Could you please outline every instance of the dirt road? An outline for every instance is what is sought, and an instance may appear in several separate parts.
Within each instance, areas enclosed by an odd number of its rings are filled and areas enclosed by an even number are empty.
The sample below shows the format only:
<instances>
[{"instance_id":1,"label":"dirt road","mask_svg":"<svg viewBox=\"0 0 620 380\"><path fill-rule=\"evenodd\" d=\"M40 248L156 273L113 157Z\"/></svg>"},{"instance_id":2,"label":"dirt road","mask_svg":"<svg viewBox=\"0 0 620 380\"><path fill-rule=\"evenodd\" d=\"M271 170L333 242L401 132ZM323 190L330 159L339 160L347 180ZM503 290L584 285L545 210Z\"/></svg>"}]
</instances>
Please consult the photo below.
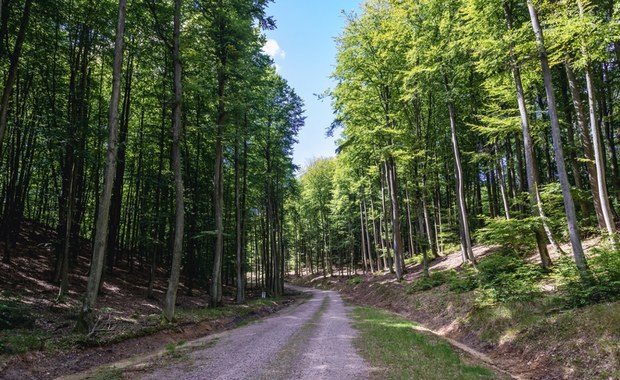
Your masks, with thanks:
<instances>
[{"instance_id":1,"label":"dirt road","mask_svg":"<svg viewBox=\"0 0 620 380\"><path fill-rule=\"evenodd\" d=\"M193 350L176 363L163 368L158 368L142 378L149 379L270 379L365 379L370 372L368 365L356 352L352 345L352 339L355 335L340 296L335 292L310 289L302 289L313 294L311 299L278 315L256 323L220 334L214 335L212 339L206 340L203 347Z\"/></svg>"}]
</instances>

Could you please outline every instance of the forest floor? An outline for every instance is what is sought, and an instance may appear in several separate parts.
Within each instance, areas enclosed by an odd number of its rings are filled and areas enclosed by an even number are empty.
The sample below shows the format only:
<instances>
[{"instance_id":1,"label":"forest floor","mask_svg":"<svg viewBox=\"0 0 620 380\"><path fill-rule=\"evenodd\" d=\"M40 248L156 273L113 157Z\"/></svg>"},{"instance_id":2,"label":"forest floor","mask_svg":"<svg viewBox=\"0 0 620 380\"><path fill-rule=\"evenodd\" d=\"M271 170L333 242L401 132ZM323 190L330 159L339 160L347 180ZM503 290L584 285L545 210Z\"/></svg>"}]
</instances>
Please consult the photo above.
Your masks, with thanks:
<instances>
[{"instance_id":1,"label":"forest floor","mask_svg":"<svg viewBox=\"0 0 620 380\"><path fill-rule=\"evenodd\" d=\"M491 365L501 369L520 379L620 379L620 302L608 302L577 308L561 308L553 300L557 298L554 284L548 284L544 297L518 302L481 306L475 302L475 291L459 293L450 290L446 284L423 291L408 292L409 285L422 276L422 265L408 265L404 281L397 283L393 274L385 273L330 276L319 274L292 279L295 284L339 291L345 299L354 304L381 308L395 313L438 335L450 339L453 344ZM462 271L460 251L435 259L430 266L431 272L453 270ZM478 246L475 250L476 257L480 258L493 254L495 248ZM587 250L601 243L598 238L583 243ZM533 262L538 261L535 254L528 258ZM570 247L561 247L568 252Z\"/></svg>"},{"instance_id":2,"label":"forest floor","mask_svg":"<svg viewBox=\"0 0 620 380\"><path fill-rule=\"evenodd\" d=\"M260 300L258 292L248 291L248 302L243 305L234 305L234 289L225 287L224 308L206 309L208 297L202 290L193 290L190 295L184 284L180 284L177 300L177 320L175 324L163 324L161 316L167 277L164 271L158 272L154 288L155 298L146 299L148 279L147 269L137 266L131 274L123 263L112 274L106 276L103 292L98 299L98 328L88 336L72 332L86 285L90 251L86 248L80 253L76 267L71 270L68 296L61 302L56 302L58 287L50 281L54 263L54 255L50 242L54 240L55 231L26 222L17 245L12 251L11 264L0 262L0 379L47 379L70 374L155 350L170 345L226 330L269 315L298 301L300 296L292 293L278 299ZM5 253L0 247L0 257Z\"/></svg>"}]
</instances>

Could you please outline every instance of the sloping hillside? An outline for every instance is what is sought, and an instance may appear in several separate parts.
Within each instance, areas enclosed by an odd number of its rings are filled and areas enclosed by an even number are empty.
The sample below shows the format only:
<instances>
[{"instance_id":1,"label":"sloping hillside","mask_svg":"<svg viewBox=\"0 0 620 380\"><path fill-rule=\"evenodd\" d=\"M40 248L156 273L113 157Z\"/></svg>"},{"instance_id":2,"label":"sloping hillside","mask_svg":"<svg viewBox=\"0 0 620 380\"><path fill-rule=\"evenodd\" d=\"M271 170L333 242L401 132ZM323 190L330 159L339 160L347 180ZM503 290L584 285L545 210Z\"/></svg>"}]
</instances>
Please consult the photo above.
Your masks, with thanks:
<instances>
[{"instance_id":1,"label":"sloping hillside","mask_svg":"<svg viewBox=\"0 0 620 380\"><path fill-rule=\"evenodd\" d=\"M297 282L317 287L337 289L353 303L378 307L397 313L422 325L445 337L455 340L479 351L490 358L493 364L520 378L529 379L620 379L620 302L603 303L577 308L565 308L560 299L560 293L553 283L544 284L544 294L527 300L481 305L479 291L454 291L455 285L448 280L429 289L418 290L416 284L422 276L422 265L411 265L403 282L397 283L392 274L370 275L359 274L351 278L333 276L324 278L321 274L300 279ZM437 278L442 273L462 273L460 253L454 253L435 260L430 267L432 278ZM479 247L475 249L476 257L484 263L484 258L494 256L492 247ZM586 242L589 248L597 245L598 239ZM536 262L534 255L530 260Z\"/></svg>"}]
</instances>

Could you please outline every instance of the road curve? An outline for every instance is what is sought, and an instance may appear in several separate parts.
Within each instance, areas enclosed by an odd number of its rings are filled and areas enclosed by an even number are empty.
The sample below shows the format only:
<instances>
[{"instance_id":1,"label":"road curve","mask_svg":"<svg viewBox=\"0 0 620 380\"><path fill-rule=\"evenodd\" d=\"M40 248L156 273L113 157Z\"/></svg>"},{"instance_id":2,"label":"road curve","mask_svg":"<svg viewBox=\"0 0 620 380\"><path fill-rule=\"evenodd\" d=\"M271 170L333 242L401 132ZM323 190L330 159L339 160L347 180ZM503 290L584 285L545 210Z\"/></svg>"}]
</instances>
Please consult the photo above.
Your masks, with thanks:
<instances>
[{"instance_id":1,"label":"road curve","mask_svg":"<svg viewBox=\"0 0 620 380\"><path fill-rule=\"evenodd\" d=\"M216 335L201 348L196 349L189 353L189 358L163 368L158 368L142 378L147 379L216 379L220 380L243 379L366 379L370 371L370 367L357 353L352 344L352 338L357 334L351 326L345 307L339 294L335 292L301 288L294 289L312 293L312 298L279 314L256 323Z\"/></svg>"}]
</instances>

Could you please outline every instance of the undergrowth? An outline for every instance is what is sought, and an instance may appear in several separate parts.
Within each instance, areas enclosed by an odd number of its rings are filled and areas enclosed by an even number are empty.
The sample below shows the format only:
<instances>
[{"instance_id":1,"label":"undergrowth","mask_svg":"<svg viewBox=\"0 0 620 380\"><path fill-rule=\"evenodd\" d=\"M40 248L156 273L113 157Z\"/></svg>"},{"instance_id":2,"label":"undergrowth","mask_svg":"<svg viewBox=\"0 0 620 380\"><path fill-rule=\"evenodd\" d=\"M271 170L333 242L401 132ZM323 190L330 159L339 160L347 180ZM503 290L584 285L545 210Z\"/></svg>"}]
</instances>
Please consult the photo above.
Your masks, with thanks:
<instances>
[{"instance_id":1,"label":"undergrowth","mask_svg":"<svg viewBox=\"0 0 620 380\"><path fill-rule=\"evenodd\" d=\"M530 301L545 296L559 298L560 308L571 308L620 299L620 252L605 248L594 248L588 258L589 276L581 277L571 256L562 256L555 264L550 272L544 271L539 265L526 262L516 253L510 249L503 250L480 260L476 270L470 267L459 270L438 271L414 281L405 290L410 294L431 289L445 284L449 290L458 293L474 291L475 296L474 305L481 307L511 302ZM548 288L557 289L551 294L544 292L545 284Z\"/></svg>"},{"instance_id":2,"label":"undergrowth","mask_svg":"<svg viewBox=\"0 0 620 380\"><path fill-rule=\"evenodd\" d=\"M590 277L585 279L581 277L572 259L566 256L557 261L553 273L553 277L558 284L558 287L566 301L567 307L579 307L602 302L616 300L620 299L620 252L611 249L599 248L595 248L588 259L589 271Z\"/></svg>"}]
</instances>

